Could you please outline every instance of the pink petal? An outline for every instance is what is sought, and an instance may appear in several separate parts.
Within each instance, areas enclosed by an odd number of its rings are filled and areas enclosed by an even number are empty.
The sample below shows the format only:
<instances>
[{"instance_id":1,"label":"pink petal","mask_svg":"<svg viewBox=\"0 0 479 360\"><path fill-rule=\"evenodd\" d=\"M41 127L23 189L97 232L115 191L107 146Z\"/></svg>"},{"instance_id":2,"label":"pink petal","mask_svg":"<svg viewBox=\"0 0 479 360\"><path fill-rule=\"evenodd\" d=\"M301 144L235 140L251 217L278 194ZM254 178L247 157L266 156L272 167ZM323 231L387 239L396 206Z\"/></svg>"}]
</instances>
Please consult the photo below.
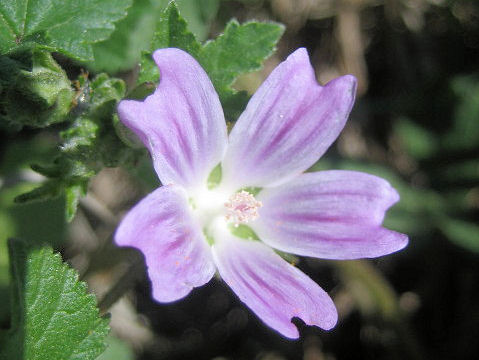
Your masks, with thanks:
<instances>
[{"instance_id":1,"label":"pink petal","mask_svg":"<svg viewBox=\"0 0 479 360\"><path fill-rule=\"evenodd\" d=\"M168 302L177 300L187 295L192 289L208 282L215 273L215 266L212 260L210 249L198 224L195 223L191 215L184 190L176 186L163 186L153 192L138 203L123 219L115 234L115 241L120 246L130 246L139 249L145 257L149 277L152 283L153 297L160 302Z\"/></svg>"},{"instance_id":2,"label":"pink petal","mask_svg":"<svg viewBox=\"0 0 479 360\"><path fill-rule=\"evenodd\" d=\"M405 247L408 241L408 236L380 227L387 209L399 200L399 196L387 181L375 176L359 172L338 170L302 174L291 182L274 188L264 188L256 198L264 204L259 210L259 218L251 223L251 227L264 242L279 250L305 256L332 259L349 259L378 257L397 251Z\"/></svg>"},{"instance_id":3,"label":"pink petal","mask_svg":"<svg viewBox=\"0 0 479 360\"><path fill-rule=\"evenodd\" d=\"M160 69L161 75L160 83L155 92L143 101L123 100L118 107L118 113L121 121L139 136L152 155L156 172L163 184L175 183L189 189L204 183L212 169L221 161L226 147L227 139L226 126L222 109L217 93L207 75L194 58L180 49L170 48L155 51L153 57Z\"/></svg>"},{"instance_id":4,"label":"pink petal","mask_svg":"<svg viewBox=\"0 0 479 360\"><path fill-rule=\"evenodd\" d=\"M251 241L230 237L213 244L213 256L221 276L243 302L266 324L288 338L299 338L298 328L290 321L294 317L300 317L307 325L315 325L327 330L332 328L337 323L337 313L333 302L326 292L319 287L316 283L299 270L285 261L270 248L258 241Z\"/></svg>"},{"instance_id":5,"label":"pink petal","mask_svg":"<svg viewBox=\"0 0 479 360\"><path fill-rule=\"evenodd\" d=\"M253 186L260 187L282 183L312 166L334 141L344 126L353 105L357 80L353 76L348 75L335 79L323 87L318 84L306 50L302 47L292 54L274 70L253 96L231 132L229 145L223 163L223 176L226 183L235 183L236 187Z\"/></svg>"}]
</instances>

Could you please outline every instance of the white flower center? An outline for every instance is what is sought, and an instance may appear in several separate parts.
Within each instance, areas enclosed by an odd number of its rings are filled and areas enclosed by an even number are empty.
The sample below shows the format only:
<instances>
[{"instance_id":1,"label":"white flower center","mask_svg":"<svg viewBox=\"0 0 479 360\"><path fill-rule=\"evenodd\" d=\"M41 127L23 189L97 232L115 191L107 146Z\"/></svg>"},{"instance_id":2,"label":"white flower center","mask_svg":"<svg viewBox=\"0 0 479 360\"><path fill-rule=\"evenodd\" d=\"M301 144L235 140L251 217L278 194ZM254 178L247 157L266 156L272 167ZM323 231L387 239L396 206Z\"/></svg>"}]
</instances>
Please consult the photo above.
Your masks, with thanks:
<instances>
[{"instance_id":1,"label":"white flower center","mask_svg":"<svg viewBox=\"0 0 479 360\"><path fill-rule=\"evenodd\" d=\"M243 191L233 194L224 205L226 209L226 213L225 217L227 221L231 221L236 228L241 224L245 224L258 218L258 209L262 206L261 202L256 200L254 196L248 192L243 190Z\"/></svg>"},{"instance_id":2,"label":"white flower center","mask_svg":"<svg viewBox=\"0 0 479 360\"><path fill-rule=\"evenodd\" d=\"M217 187L216 189L197 192L191 200L191 205L196 216L204 229L207 229L218 220L222 219L224 223L232 223L235 227L256 220L259 216L258 210L262 205L261 201L256 200L252 194L246 191L237 192L230 196L231 192Z\"/></svg>"}]
</instances>

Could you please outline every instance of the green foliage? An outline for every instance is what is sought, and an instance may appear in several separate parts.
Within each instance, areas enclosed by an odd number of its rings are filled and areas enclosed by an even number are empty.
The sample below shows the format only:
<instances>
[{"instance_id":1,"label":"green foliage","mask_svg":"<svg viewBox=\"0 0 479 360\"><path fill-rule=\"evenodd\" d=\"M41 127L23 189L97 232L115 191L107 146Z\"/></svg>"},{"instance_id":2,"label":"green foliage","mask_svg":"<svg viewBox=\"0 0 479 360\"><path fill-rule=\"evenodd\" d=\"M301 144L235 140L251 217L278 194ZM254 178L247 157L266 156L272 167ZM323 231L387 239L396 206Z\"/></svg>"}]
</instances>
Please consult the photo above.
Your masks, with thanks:
<instances>
[{"instance_id":1,"label":"green foliage","mask_svg":"<svg viewBox=\"0 0 479 360\"><path fill-rule=\"evenodd\" d=\"M47 199L65 193L66 197L66 217L69 222L74 216L80 197L85 195L89 180L93 176L103 168L129 164L134 161L137 155L144 150L138 151L127 148L117 135L113 122L113 112L118 101L124 96L125 90L124 82L120 79L110 78L105 74L100 74L90 83L82 77L80 93L88 89L84 102L78 103L78 108L81 112L70 127L61 133L63 141L60 152L52 165L47 166L33 165L32 168L48 178L43 185L27 193L18 196L15 200L20 203L35 200Z\"/></svg>"},{"instance_id":2,"label":"green foliage","mask_svg":"<svg viewBox=\"0 0 479 360\"><path fill-rule=\"evenodd\" d=\"M8 54L26 48L39 47L45 50L59 52L79 60L93 60L93 52L91 44L108 38L114 29L113 23L126 15L126 10L131 4L131 0L48 0L40 1L18 0L16 1L0 1L0 54Z\"/></svg>"},{"instance_id":3,"label":"green foliage","mask_svg":"<svg viewBox=\"0 0 479 360\"><path fill-rule=\"evenodd\" d=\"M99 317L94 295L88 294L86 284L78 280L78 276L76 272L63 263L59 254L55 254L50 247L35 248L22 241L16 240L9 240L9 248L12 280L11 287L12 302L11 315L11 329L6 333L2 334L0 358L12 360L20 359L33 360L37 359L62 360L69 359L84 360L95 359L105 348L105 338L109 332L108 319Z\"/></svg>"},{"instance_id":4,"label":"green foliage","mask_svg":"<svg viewBox=\"0 0 479 360\"><path fill-rule=\"evenodd\" d=\"M0 120L8 127L18 129L24 126L42 127L65 120L70 109L73 93L70 82L65 72L55 61L49 52L36 50L31 53L26 53L20 60L4 56L0 57Z\"/></svg>"},{"instance_id":5,"label":"green foliage","mask_svg":"<svg viewBox=\"0 0 479 360\"><path fill-rule=\"evenodd\" d=\"M415 189L403 182L398 189L401 195L401 202L393 208L389 223L410 234L429 232L438 228L451 242L473 252L479 252L479 227L468 219L473 218L474 207L472 198L474 197L472 187L476 186L479 176L477 154L479 146L479 77L475 74L455 77L450 83L450 88L454 96L452 123L448 131L435 133L432 129L423 128L411 120L403 118L395 125L395 132L410 161L420 172L420 176L432 183L431 188ZM417 222L417 218L422 218L422 223Z\"/></svg>"},{"instance_id":6,"label":"green foliage","mask_svg":"<svg viewBox=\"0 0 479 360\"><path fill-rule=\"evenodd\" d=\"M158 48L175 47L185 50L198 60L210 77L219 95L228 119L236 119L244 108L248 98L247 93L235 91L231 86L239 75L259 69L265 59L271 55L284 30L282 25L274 23L266 23L252 22L240 25L235 19L227 24L224 34L214 40L208 42L204 45L200 44L189 30L186 22L180 15L177 6L173 1L165 10L159 20L155 34L149 52L145 52L142 56L139 83L150 82L156 82L160 74L151 57L152 52Z\"/></svg>"},{"instance_id":7,"label":"green foliage","mask_svg":"<svg viewBox=\"0 0 479 360\"><path fill-rule=\"evenodd\" d=\"M187 0L175 0L182 15L188 21L188 27L193 34L195 34L196 38L202 41L206 40L210 29L209 28L210 23L216 14L219 8L220 0L197 0L193 1Z\"/></svg>"},{"instance_id":8,"label":"green foliage","mask_svg":"<svg viewBox=\"0 0 479 360\"><path fill-rule=\"evenodd\" d=\"M276 44L282 34L284 29L281 25L273 23L267 23L251 22L240 25L237 21L231 20L227 25L223 34L213 41L207 42L202 49L198 58L200 62L210 77L219 95L222 102L225 106L225 111L231 110L237 116L244 108L246 98L243 93L238 94L231 86L238 76L245 73L260 69L264 60L270 56L273 52Z\"/></svg>"},{"instance_id":9,"label":"green foliage","mask_svg":"<svg viewBox=\"0 0 479 360\"><path fill-rule=\"evenodd\" d=\"M183 49L195 57L199 52L201 45L197 42L195 37L188 29L186 21L180 15L177 6L175 2L171 2L159 18L150 47L150 51L143 52L141 59L138 83L141 84L145 82L157 82L159 78L159 72L152 58L153 51L160 48L164 48L173 47Z\"/></svg>"},{"instance_id":10,"label":"green foliage","mask_svg":"<svg viewBox=\"0 0 479 360\"><path fill-rule=\"evenodd\" d=\"M97 43L93 45L94 55L95 61L87 65L95 71L106 71L110 73L131 69L140 59L142 51L148 50L155 31L155 26L157 19L161 17L163 11L168 4L168 0L134 0L132 6L127 10L129 15L115 24L115 30L107 40ZM188 26L197 37L202 40L206 39L209 31L209 25L219 6L219 0L180 0L176 2L184 17L188 22Z\"/></svg>"},{"instance_id":11,"label":"green foliage","mask_svg":"<svg viewBox=\"0 0 479 360\"><path fill-rule=\"evenodd\" d=\"M95 61L89 65L94 71L106 71L110 73L131 69L140 59L141 51L148 49L153 35L156 20L160 15L167 3L167 0L135 0L129 9L127 17L115 24L115 30L111 36L107 40L93 45L94 56Z\"/></svg>"}]
</instances>

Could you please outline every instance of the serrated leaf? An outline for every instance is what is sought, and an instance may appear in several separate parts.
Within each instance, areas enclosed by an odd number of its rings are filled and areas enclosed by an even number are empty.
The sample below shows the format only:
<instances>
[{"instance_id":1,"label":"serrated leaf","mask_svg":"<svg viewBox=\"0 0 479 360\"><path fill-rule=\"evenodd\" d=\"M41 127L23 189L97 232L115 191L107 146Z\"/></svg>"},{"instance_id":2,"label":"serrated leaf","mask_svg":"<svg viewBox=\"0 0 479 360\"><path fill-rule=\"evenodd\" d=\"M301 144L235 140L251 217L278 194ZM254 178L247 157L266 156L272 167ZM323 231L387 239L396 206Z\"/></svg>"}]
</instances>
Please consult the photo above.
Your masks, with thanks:
<instances>
[{"instance_id":1,"label":"serrated leaf","mask_svg":"<svg viewBox=\"0 0 479 360\"><path fill-rule=\"evenodd\" d=\"M213 41L207 42L200 52L200 62L207 72L221 97L225 97L235 79L241 74L260 69L264 60L270 56L273 52L276 44L285 29L282 25L275 23L269 23L251 22L240 25L236 20L232 20L227 25L223 34Z\"/></svg>"},{"instance_id":2,"label":"serrated leaf","mask_svg":"<svg viewBox=\"0 0 479 360\"><path fill-rule=\"evenodd\" d=\"M153 51L160 48L175 47L184 50L197 59L208 74L213 83L222 103L227 119L236 119L243 110L248 100L248 93L235 91L231 86L239 75L259 69L265 59L271 55L284 30L282 25L275 23L269 23L251 22L240 25L236 20L229 22L223 34L213 41L209 41L203 46L198 42L193 34L189 31L186 21L180 16L177 5L172 1L161 16L149 52L143 52L138 83L151 82L158 82L159 72L151 57Z\"/></svg>"},{"instance_id":3,"label":"serrated leaf","mask_svg":"<svg viewBox=\"0 0 479 360\"><path fill-rule=\"evenodd\" d=\"M141 58L140 71L138 82L140 84L146 82L157 82L159 78L159 72L151 56L153 51L160 48L166 48L173 47L182 49L196 57L202 45L197 41L195 37L188 29L187 22L180 16L176 2L171 2L163 12L159 18L153 38L150 47L150 51L143 53Z\"/></svg>"},{"instance_id":4,"label":"serrated leaf","mask_svg":"<svg viewBox=\"0 0 479 360\"><path fill-rule=\"evenodd\" d=\"M40 1L19 0L15 1L0 1L0 53L4 54L12 52L20 48L39 46L50 51L57 51L79 60L93 60L93 53L91 44L108 38L114 29L113 23L126 15L126 10L131 4L132 0L46 0Z\"/></svg>"},{"instance_id":5,"label":"serrated leaf","mask_svg":"<svg viewBox=\"0 0 479 360\"><path fill-rule=\"evenodd\" d=\"M54 253L50 247L35 248L22 241L16 240L9 240L10 259L12 278L12 301L11 328L8 334L2 340L0 357L3 359L16 360L24 359L29 360L93 360L106 349L105 339L109 331L108 320L99 316L94 295L88 294L86 284L78 280L78 274L62 262L60 255Z\"/></svg>"},{"instance_id":6,"label":"serrated leaf","mask_svg":"<svg viewBox=\"0 0 479 360\"><path fill-rule=\"evenodd\" d=\"M235 120L244 109L249 98L246 92L238 92L231 87L239 75L260 69L264 60L272 54L278 41L285 29L282 25L275 23L269 23L251 22L240 25L236 20L232 20L227 25L223 34L214 40L206 43L199 54L199 61L210 77L223 105L225 115L228 120Z\"/></svg>"}]
</instances>

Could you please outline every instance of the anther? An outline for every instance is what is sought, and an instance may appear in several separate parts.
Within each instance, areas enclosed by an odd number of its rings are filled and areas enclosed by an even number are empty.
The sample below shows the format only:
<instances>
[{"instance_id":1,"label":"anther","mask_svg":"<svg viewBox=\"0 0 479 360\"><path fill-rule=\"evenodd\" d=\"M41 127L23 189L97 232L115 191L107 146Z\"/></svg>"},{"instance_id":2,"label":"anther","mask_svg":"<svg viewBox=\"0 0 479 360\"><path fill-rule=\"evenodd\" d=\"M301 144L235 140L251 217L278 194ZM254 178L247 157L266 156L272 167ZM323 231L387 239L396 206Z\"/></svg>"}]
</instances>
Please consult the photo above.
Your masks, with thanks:
<instances>
[{"instance_id":1,"label":"anther","mask_svg":"<svg viewBox=\"0 0 479 360\"><path fill-rule=\"evenodd\" d=\"M227 220L233 222L234 226L237 227L241 224L245 224L258 218L258 209L262 206L261 202L256 200L253 195L248 192L243 190L243 191L233 194L224 205L226 209L226 214L225 216Z\"/></svg>"}]
</instances>

